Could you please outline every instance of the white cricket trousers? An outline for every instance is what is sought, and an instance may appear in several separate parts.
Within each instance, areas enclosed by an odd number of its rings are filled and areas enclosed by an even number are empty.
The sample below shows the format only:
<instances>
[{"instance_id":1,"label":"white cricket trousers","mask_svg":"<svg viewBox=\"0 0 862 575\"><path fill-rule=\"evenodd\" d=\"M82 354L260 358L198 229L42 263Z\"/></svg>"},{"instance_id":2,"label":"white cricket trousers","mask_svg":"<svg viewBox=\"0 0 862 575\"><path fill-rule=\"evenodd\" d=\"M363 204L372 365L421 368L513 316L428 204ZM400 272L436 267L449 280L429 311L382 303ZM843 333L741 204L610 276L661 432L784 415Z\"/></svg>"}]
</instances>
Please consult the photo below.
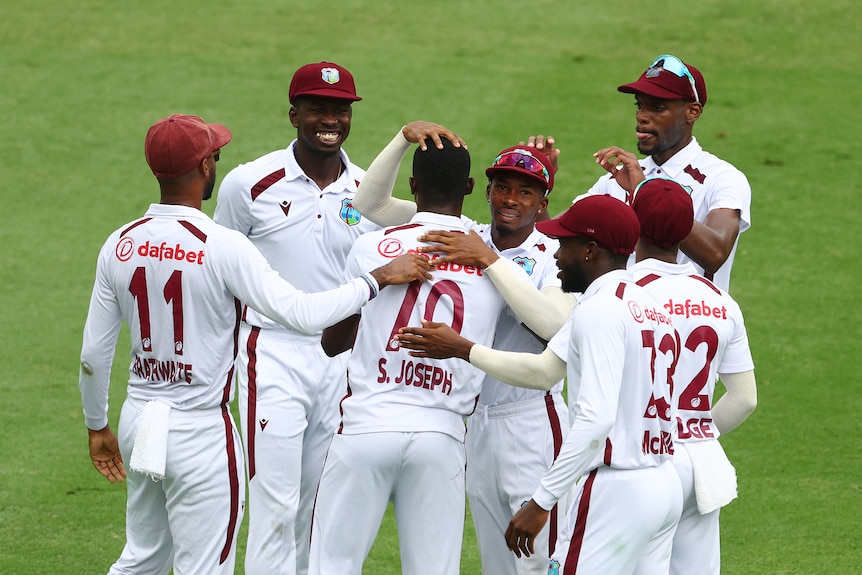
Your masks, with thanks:
<instances>
[{"instance_id":1,"label":"white cricket trousers","mask_svg":"<svg viewBox=\"0 0 862 575\"><path fill-rule=\"evenodd\" d=\"M670 568L670 575L687 575L693 573L700 575L720 575L720 554L719 509L704 515L699 514L696 501L692 465L684 443L674 441L675 452L672 460L681 480L683 497L683 509L678 528L674 537Z\"/></svg>"},{"instance_id":2,"label":"white cricket trousers","mask_svg":"<svg viewBox=\"0 0 862 575\"><path fill-rule=\"evenodd\" d=\"M156 482L148 476L127 469L126 544L119 558L110 569L109 575L166 575L172 567L174 575L229 575L234 573L236 544L244 508L244 482L243 457L240 438L228 408L224 407L196 410L171 409L165 479ZM122 408L119 426L119 442L124 461L129 463L137 429L137 421L146 402L127 398Z\"/></svg>"},{"instance_id":3,"label":"white cricket trousers","mask_svg":"<svg viewBox=\"0 0 862 575\"><path fill-rule=\"evenodd\" d=\"M465 453L463 443L448 434L433 432L379 432L350 435L339 434L334 437L326 461L315 506L308 575L361 575L363 563L374 542L389 501L393 502L398 531L403 575L458 575L465 517Z\"/></svg>"},{"instance_id":4,"label":"white cricket trousers","mask_svg":"<svg viewBox=\"0 0 862 575\"><path fill-rule=\"evenodd\" d=\"M628 470L615 469L603 466L593 470L579 480L575 497L570 508L567 530L553 557L561 563L560 573L564 575L668 575L672 543L682 508L682 490L677 472L670 461L665 461L661 466Z\"/></svg>"},{"instance_id":5,"label":"white cricket trousers","mask_svg":"<svg viewBox=\"0 0 862 575\"><path fill-rule=\"evenodd\" d=\"M547 575L550 557L554 550L559 530L565 523L567 506L565 497L552 509L547 523L536 538L534 555L518 558L506 547L505 534L508 524L524 502L529 501L544 475L552 465L569 430L568 410L561 395L548 393L527 401L490 406L479 405L468 421L466 444L467 462L466 486L480 553L483 573L498 575Z\"/></svg>"},{"instance_id":6,"label":"white cricket trousers","mask_svg":"<svg viewBox=\"0 0 862 575\"><path fill-rule=\"evenodd\" d=\"M324 352L317 336L307 336L279 329L259 329L242 322L240 329L237 373L240 419L247 460L248 476L249 517L245 575L306 575L311 521L315 495L329 444L339 421L338 403L346 393L346 353L330 359Z\"/></svg>"}]
</instances>

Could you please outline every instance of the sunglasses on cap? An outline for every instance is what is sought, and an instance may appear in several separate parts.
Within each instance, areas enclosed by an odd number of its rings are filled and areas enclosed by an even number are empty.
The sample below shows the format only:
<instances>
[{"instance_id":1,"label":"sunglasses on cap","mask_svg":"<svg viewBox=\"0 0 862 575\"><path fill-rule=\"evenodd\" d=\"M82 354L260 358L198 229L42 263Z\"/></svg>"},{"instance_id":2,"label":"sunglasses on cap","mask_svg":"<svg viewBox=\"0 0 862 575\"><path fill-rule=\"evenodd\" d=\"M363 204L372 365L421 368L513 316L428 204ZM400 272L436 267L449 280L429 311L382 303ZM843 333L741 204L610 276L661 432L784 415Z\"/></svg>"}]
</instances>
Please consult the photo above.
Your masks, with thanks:
<instances>
[{"instance_id":1,"label":"sunglasses on cap","mask_svg":"<svg viewBox=\"0 0 862 575\"><path fill-rule=\"evenodd\" d=\"M696 103L700 103L700 99L696 87L695 79L685 64L678 58L672 55L665 54L657 57L649 67L647 71L647 77L654 77L649 74L653 73L656 77L661 70L665 70L681 78L686 77L690 84Z\"/></svg>"},{"instance_id":2,"label":"sunglasses on cap","mask_svg":"<svg viewBox=\"0 0 862 575\"><path fill-rule=\"evenodd\" d=\"M526 150L519 151L512 151L501 154L496 157L491 167L493 168L504 167L514 167L521 168L543 178L549 184L550 178L548 170L540 160L533 156Z\"/></svg>"}]
</instances>

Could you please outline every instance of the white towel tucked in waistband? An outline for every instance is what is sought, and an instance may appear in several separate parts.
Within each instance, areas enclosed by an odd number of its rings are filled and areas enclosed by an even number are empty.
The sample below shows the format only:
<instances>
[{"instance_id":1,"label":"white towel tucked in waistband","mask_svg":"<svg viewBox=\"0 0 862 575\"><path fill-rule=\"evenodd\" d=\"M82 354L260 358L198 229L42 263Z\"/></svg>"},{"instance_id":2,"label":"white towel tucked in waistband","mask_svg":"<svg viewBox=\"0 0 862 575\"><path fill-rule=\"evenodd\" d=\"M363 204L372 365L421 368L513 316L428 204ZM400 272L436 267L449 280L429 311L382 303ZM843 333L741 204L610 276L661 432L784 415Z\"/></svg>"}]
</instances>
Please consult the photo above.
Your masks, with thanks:
<instances>
[{"instance_id":1,"label":"white towel tucked in waistband","mask_svg":"<svg viewBox=\"0 0 862 575\"><path fill-rule=\"evenodd\" d=\"M699 513L707 514L729 503L737 497L737 480L735 468L731 465L718 439L685 443L685 448L689 454L693 470L695 494Z\"/></svg>"},{"instance_id":2,"label":"white towel tucked in waistband","mask_svg":"<svg viewBox=\"0 0 862 575\"><path fill-rule=\"evenodd\" d=\"M165 475L169 422L171 408L168 404L158 401L148 401L144 407L138 419L136 436L129 464L132 470L149 476L155 481L164 479Z\"/></svg>"}]
</instances>

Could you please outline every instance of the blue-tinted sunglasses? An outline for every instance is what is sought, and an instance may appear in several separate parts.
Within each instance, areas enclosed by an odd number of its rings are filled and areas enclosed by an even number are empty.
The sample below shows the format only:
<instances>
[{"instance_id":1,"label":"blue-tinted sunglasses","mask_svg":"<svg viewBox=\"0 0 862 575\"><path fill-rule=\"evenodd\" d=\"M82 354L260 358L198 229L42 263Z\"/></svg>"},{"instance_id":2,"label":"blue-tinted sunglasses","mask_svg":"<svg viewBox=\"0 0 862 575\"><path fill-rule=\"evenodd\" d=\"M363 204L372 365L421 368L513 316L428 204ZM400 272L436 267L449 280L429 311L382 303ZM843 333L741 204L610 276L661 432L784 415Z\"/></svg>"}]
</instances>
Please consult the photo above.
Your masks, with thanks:
<instances>
[{"instance_id":1,"label":"blue-tinted sunglasses","mask_svg":"<svg viewBox=\"0 0 862 575\"><path fill-rule=\"evenodd\" d=\"M656 76L660 70L665 70L681 78L686 77L689 81L696 102L701 104L694 77L684 63L678 58L672 55L666 54L657 57L650 66L647 72L647 77L651 71L656 70Z\"/></svg>"}]
</instances>

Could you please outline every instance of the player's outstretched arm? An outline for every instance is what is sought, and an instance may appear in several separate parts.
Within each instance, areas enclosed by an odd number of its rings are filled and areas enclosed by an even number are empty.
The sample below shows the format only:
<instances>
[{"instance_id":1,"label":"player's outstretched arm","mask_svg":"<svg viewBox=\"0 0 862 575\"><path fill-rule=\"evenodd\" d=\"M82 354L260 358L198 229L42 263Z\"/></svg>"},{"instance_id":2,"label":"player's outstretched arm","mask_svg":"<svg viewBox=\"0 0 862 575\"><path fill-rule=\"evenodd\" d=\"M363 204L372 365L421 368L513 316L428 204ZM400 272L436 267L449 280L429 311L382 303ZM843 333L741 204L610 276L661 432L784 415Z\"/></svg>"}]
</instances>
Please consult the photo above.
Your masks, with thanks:
<instances>
[{"instance_id":1,"label":"player's outstretched arm","mask_svg":"<svg viewBox=\"0 0 862 575\"><path fill-rule=\"evenodd\" d=\"M557 288L549 288L540 291L535 286L517 265L509 260L502 258L473 231L466 234L459 232L436 230L422 235L417 239L430 244L419 248L419 252L428 253L440 252L445 255L434 260L437 265L451 262L483 268L507 303L527 328L543 341L548 341L562 326L571 313L577 300L572 294L566 294Z\"/></svg>"},{"instance_id":2,"label":"player's outstretched arm","mask_svg":"<svg viewBox=\"0 0 862 575\"><path fill-rule=\"evenodd\" d=\"M507 546L519 559L522 554L528 557L535 553L534 543L536 537L547 521L550 512L542 508L531 498L513 517L506 530L505 535Z\"/></svg>"},{"instance_id":3,"label":"player's outstretched arm","mask_svg":"<svg viewBox=\"0 0 862 575\"><path fill-rule=\"evenodd\" d=\"M403 327L395 337L411 356L441 359L457 357L466 361L500 381L514 386L532 389L549 390L566 375L566 363L548 348L541 354L502 351L475 344L459 335L449 325L422 320L422 327Z\"/></svg>"},{"instance_id":4,"label":"player's outstretched arm","mask_svg":"<svg viewBox=\"0 0 862 575\"><path fill-rule=\"evenodd\" d=\"M90 456L94 466L110 483L121 482L127 477L117 439L111 428L107 426L100 430L88 430Z\"/></svg>"},{"instance_id":5,"label":"player's outstretched arm","mask_svg":"<svg viewBox=\"0 0 862 575\"><path fill-rule=\"evenodd\" d=\"M378 155L372 162L358 187L352 203L354 207L365 217L381 226L391 226L406 223L414 216L417 210L415 202L392 197L392 192L394 188L400 164L411 144L400 130L395 137Z\"/></svg>"}]
</instances>

